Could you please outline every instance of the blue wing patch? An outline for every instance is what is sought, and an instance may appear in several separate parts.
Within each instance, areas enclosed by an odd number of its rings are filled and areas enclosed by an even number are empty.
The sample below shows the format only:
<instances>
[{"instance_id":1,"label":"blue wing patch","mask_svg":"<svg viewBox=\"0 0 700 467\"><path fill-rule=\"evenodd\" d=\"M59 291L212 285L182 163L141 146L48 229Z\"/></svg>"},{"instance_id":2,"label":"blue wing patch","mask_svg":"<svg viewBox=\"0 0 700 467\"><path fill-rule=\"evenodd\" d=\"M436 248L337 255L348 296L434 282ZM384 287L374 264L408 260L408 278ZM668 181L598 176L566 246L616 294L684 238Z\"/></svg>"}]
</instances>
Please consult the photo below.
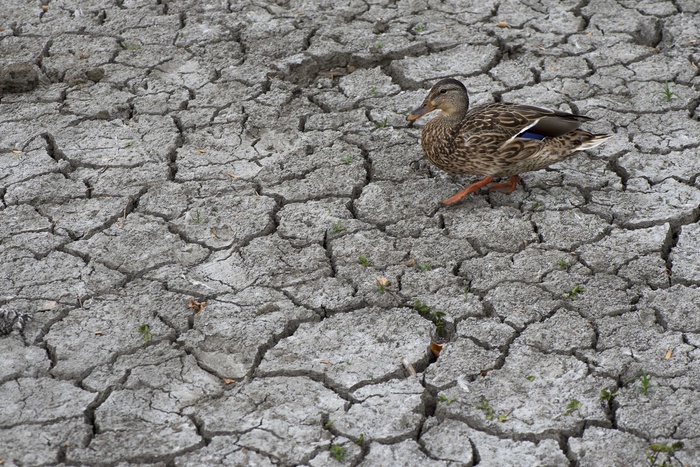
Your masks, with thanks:
<instances>
[{"instance_id":1,"label":"blue wing patch","mask_svg":"<svg viewBox=\"0 0 700 467\"><path fill-rule=\"evenodd\" d=\"M517 136L520 138L528 139L543 140L546 136L535 133L526 131Z\"/></svg>"}]
</instances>

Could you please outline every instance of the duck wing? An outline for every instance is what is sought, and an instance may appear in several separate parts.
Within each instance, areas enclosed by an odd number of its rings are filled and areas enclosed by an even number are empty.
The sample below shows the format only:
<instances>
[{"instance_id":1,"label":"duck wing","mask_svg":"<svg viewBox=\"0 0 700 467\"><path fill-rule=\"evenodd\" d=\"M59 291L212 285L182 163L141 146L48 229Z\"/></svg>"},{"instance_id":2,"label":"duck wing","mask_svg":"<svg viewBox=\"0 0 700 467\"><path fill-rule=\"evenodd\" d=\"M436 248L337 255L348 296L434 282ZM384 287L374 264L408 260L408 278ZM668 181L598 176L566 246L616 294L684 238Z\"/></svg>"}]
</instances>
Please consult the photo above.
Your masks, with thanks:
<instances>
[{"instance_id":1,"label":"duck wing","mask_svg":"<svg viewBox=\"0 0 700 467\"><path fill-rule=\"evenodd\" d=\"M590 117L533 106L504 103L495 103L474 108L466 114L460 130L466 139L479 134L501 135L503 143L512 138L539 139L546 137L558 137L577 129L582 123L591 119Z\"/></svg>"},{"instance_id":2,"label":"duck wing","mask_svg":"<svg viewBox=\"0 0 700 467\"><path fill-rule=\"evenodd\" d=\"M542 150L543 146L542 142L534 138L511 137L511 138L504 137L503 133L479 133L465 138L463 147L461 153L472 159L477 159L485 166L490 167L494 174L505 170L514 164L532 157Z\"/></svg>"}]
</instances>

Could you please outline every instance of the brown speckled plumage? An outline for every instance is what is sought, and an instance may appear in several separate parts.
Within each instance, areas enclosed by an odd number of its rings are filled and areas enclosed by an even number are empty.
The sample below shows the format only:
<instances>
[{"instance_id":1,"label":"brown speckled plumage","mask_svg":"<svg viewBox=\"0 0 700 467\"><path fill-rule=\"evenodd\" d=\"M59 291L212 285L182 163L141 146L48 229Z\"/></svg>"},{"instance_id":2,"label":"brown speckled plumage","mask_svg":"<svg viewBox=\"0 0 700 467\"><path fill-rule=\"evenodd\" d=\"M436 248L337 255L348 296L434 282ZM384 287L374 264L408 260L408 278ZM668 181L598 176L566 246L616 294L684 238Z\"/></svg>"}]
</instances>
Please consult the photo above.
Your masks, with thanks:
<instances>
[{"instance_id":1,"label":"brown speckled plumage","mask_svg":"<svg viewBox=\"0 0 700 467\"><path fill-rule=\"evenodd\" d=\"M511 192L519 180L518 174L541 169L572 155L577 151L595 147L612 136L604 134L594 134L578 129L581 124L592 118L565 112L524 105L505 103L496 103L480 106L470 110L467 91L461 82L453 79L444 79L435 84L423 104L409 115L408 120L414 120L437 108L443 112L426 124L422 132L421 144L427 157L434 165L448 172L479 175L485 178L443 202L453 204L464 196L484 186ZM493 184L493 178L512 177L509 183Z\"/></svg>"}]
</instances>

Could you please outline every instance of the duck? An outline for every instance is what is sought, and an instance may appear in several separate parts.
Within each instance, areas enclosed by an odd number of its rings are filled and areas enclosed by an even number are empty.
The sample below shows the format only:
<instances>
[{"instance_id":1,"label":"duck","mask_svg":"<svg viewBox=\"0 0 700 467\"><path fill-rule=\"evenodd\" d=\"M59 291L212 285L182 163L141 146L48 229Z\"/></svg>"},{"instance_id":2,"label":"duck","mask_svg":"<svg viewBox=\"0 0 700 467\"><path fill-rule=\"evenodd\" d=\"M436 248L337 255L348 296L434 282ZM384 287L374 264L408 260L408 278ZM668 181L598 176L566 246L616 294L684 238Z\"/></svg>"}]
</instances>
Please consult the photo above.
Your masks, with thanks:
<instances>
[{"instance_id":1,"label":"duck","mask_svg":"<svg viewBox=\"0 0 700 467\"><path fill-rule=\"evenodd\" d=\"M512 193L522 181L519 175L526 172L536 171L568 158L578 152L596 147L611 138L612 134L595 134L579 129L582 124L593 119L587 116L528 105L499 102L469 108L469 95L463 83L456 79L446 78L434 84L421 106L411 111L407 118L410 123L435 110L440 110L439 114L424 125L421 135L421 145L428 160L438 168L451 173L476 175L484 177L441 202L446 205L454 205L468 195L486 186L489 190ZM508 177L507 183L496 181Z\"/></svg>"}]
</instances>

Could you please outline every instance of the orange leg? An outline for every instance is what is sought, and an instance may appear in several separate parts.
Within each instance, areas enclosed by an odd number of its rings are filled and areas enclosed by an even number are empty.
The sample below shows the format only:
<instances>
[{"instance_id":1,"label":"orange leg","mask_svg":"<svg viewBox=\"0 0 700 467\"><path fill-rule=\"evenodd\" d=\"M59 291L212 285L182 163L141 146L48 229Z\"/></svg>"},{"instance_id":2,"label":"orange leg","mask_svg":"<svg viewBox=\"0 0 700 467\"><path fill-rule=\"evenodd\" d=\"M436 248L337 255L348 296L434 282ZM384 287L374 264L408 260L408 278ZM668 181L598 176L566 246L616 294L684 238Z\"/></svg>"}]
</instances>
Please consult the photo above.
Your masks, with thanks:
<instances>
[{"instance_id":1,"label":"orange leg","mask_svg":"<svg viewBox=\"0 0 700 467\"><path fill-rule=\"evenodd\" d=\"M508 182L500 183L495 183L488 186L489 191L500 191L509 194L515 190L517 185L521 183L521 180L519 176L515 175L516 176L511 176Z\"/></svg>"},{"instance_id":2,"label":"orange leg","mask_svg":"<svg viewBox=\"0 0 700 467\"><path fill-rule=\"evenodd\" d=\"M468 186L454 195L442 201L443 204L448 205L452 205L460 201L464 197L468 195L493 182L493 177L488 176L483 179Z\"/></svg>"}]
</instances>

